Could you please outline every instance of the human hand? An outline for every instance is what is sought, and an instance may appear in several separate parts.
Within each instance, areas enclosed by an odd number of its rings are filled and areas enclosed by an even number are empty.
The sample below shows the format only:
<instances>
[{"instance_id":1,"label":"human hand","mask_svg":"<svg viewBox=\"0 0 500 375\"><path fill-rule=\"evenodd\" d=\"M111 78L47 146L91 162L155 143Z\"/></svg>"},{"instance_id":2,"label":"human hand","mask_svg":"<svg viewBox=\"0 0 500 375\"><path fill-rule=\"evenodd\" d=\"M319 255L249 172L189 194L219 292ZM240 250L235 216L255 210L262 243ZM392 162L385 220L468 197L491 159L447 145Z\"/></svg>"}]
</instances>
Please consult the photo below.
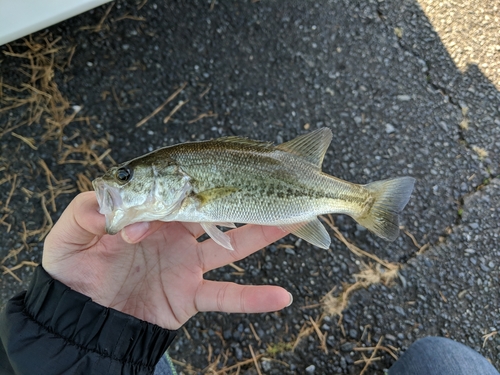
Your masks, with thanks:
<instances>
[{"instance_id":1,"label":"human hand","mask_svg":"<svg viewBox=\"0 0 500 375\"><path fill-rule=\"evenodd\" d=\"M112 236L105 233L105 217L98 212L99 208L94 192L86 192L77 196L66 209L45 240L42 265L51 276L73 289L92 298L94 302L115 309L170 330L178 329L199 311L216 311L246 313L275 311L290 305L293 296L279 286L252 286L205 280L202 275L211 270L244 258L285 235L279 228L253 225L248 225L228 232L235 250L229 251L218 245L210 239L200 243L196 239L205 232L198 223L164 222L135 223L125 228L119 234Z\"/></svg>"}]
</instances>

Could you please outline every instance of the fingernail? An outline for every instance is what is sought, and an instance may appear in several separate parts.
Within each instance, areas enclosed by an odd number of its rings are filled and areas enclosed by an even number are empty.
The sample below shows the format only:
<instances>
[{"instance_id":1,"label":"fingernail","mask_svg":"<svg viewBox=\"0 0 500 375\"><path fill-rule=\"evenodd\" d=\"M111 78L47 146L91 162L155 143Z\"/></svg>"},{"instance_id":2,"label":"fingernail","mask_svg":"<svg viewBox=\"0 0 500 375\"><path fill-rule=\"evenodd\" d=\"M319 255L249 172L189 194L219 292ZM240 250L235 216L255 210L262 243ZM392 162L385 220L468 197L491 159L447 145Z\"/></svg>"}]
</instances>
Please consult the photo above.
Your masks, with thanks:
<instances>
[{"instance_id":1,"label":"fingernail","mask_svg":"<svg viewBox=\"0 0 500 375\"><path fill-rule=\"evenodd\" d=\"M293 303L293 298L292 294L288 292L290 298L290 302L285 306L288 307Z\"/></svg>"},{"instance_id":2,"label":"fingernail","mask_svg":"<svg viewBox=\"0 0 500 375\"><path fill-rule=\"evenodd\" d=\"M132 244L138 242L138 240L142 238L147 231L148 231L150 227L150 223L148 222L140 222L128 226L123 229L122 232L122 237L127 243L131 243Z\"/></svg>"}]
</instances>

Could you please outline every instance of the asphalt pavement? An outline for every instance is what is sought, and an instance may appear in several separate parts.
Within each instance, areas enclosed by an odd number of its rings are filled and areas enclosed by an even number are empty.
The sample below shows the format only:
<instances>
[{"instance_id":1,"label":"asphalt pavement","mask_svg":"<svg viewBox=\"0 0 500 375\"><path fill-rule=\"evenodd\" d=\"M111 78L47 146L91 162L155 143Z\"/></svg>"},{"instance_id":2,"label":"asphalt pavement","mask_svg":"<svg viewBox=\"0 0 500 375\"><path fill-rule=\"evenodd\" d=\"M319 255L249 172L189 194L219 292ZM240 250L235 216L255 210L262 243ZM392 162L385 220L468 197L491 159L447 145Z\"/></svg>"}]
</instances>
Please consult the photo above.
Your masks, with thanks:
<instances>
[{"instance_id":1,"label":"asphalt pavement","mask_svg":"<svg viewBox=\"0 0 500 375\"><path fill-rule=\"evenodd\" d=\"M120 163L164 145L235 135L279 143L320 127L330 127L335 135L322 167L325 172L358 184L407 174L417 179L415 190L400 223L415 240L403 232L393 244L374 237L348 217L338 216L334 220L344 237L384 261L401 264L400 276L387 285L375 284L352 292L341 319L322 315L320 303L329 290L338 296L372 258L356 256L335 238L327 252L290 236L237 264L244 272L228 267L212 272L206 277L244 283L282 285L294 295L294 305L277 313L252 315L198 314L180 332L170 351L181 373L211 373L251 358L250 345L257 355L262 374L360 374L373 351L360 349L380 344L390 351L378 351L364 374L380 374L416 339L430 335L446 336L474 348L500 369L499 273L500 171L500 92L475 64L462 71L458 69L419 4L413 0L343 1L236 1L117 1L49 28L50 38L62 37L57 43L74 48L69 66L55 72L55 83L72 106L81 106L79 116L88 118L66 126L64 142L75 147L94 140L96 149L109 147L112 158ZM3 179L17 171L20 176L2 229L1 259L23 244L21 221L31 214L34 227L46 217L37 198L21 191L22 186L34 192L44 191L46 179L36 160L43 159L58 181L68 179L75 186L78 173L86 173L90 179L103 172L95 166L61 163L56 141L43 141L44 123L40 122L14 130L40 145L36 150L8 132L1 136ZM1 302L26 285L32 266L14 271L22 282L5 273L1 278ZM0 56L0 76L4 83L22 82L18 59L9 55ZM30 250L4 261L9 268L22 260L40 262L42 247L35 236L29 238ZM155 110L186 81L186 87L172 102L140 127L135 125ZM15 111L0 116L2 130L16 124L22 113ZM5 208L13 184L11 179L0 185L0 198ZM59 195L53 221L75 193ZM313 329L297 343L300 331L312 327L311 319L319 323L319 334ZM243 374L258 374L253 361L247 361L241 370ZM29 172L37 178L23 179ZM171 113L168 123L162 120Z\"/></svg>"}]
</instances>

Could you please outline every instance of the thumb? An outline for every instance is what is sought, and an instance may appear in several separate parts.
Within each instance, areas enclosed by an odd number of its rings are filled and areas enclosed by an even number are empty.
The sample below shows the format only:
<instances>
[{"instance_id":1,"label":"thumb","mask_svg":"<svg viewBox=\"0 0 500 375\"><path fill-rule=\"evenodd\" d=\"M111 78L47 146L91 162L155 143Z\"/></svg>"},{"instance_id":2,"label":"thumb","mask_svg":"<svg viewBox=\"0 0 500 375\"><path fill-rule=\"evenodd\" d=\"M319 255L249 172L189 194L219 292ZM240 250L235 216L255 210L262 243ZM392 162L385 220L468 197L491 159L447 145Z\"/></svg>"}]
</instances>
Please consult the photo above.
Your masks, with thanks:
<instances>
[{"instance_id":1,"label":"thumb","mask_svg":"<svg viewBox=\"0 0 500 375\"><path fill-rule=\"evenodd\" d=\"M98 212L99 208L94 192L86 192L76 196L63 213L50 232L45 240L44 247L45 250L58 249L64 249L65 253L78 250L95 240L96 237L100 237L105 234L105 217Z\"/></svg>"}]
</instances>

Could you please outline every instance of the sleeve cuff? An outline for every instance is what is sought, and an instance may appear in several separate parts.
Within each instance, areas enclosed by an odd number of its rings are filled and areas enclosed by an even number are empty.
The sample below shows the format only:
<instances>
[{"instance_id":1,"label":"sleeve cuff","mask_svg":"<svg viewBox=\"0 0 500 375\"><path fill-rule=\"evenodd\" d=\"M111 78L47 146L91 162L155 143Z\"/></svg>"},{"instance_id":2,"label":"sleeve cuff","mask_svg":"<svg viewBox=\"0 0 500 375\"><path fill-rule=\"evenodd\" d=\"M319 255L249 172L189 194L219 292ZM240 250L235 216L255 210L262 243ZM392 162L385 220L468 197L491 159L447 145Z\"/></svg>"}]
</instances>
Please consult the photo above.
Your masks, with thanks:
<instances>
[{"instance_id":1,"label":"sleeve cuff","mask_svg":"<svg viewBox=\"0 0 500 375\"><path fill-rule=\"evenodd\" d=\"M120 362L123 364L128 363L133 367L137 366L151 368L155 366L176 335L176 331L171 331L110 308L105 307L93 302L91 298L73 290L53 278L39 265L35 270L32 281L25 296L25 311L31 318L50 332L62 338L69 343L77 346L84 350L93 352Z\"/></svg>"}]
</instances>

